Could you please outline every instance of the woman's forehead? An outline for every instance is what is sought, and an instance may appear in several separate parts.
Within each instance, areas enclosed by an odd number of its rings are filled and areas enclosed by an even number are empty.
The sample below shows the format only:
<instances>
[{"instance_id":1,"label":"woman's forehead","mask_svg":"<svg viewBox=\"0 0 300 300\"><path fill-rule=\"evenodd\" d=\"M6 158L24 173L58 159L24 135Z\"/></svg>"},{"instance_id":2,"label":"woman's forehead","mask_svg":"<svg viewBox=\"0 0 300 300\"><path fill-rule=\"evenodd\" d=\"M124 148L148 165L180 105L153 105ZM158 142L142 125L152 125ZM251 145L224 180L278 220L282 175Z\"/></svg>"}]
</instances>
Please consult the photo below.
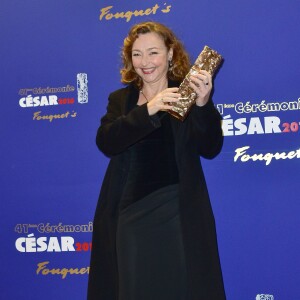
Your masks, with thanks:
<instances>
[{"instance_id":1,"label":"woman's forehead","mask_svg":"<svg viewBox=\"0 0 300 300\"><path fill-rule=\"evenodd\" d=\"M150 33L140 34L139 34L137 38L133 44L132 50L146 50L156 48L166 48L166 46L162 37L158 34L154 32L148 32Z\"/></svg>"}]
</instances>

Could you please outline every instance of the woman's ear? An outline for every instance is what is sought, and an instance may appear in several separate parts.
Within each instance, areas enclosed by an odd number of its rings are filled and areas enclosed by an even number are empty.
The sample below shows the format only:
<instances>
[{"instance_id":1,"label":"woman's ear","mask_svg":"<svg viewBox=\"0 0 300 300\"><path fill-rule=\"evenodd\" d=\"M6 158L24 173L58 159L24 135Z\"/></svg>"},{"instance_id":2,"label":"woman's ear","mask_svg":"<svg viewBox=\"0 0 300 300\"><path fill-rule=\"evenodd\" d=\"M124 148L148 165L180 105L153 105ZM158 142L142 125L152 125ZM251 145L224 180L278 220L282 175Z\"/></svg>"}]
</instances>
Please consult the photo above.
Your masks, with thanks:
<instances>
[{"instance_id":1,"label":"woman's ear","mask_svg":"<svg viewBox=\"0 0 300 300\"><path fill-rule=\"evenodd\" d=\"M168 53L168 61L172 61L173 55L173 48L170 48L169 52Z\"/></svg>"}]
</instances>

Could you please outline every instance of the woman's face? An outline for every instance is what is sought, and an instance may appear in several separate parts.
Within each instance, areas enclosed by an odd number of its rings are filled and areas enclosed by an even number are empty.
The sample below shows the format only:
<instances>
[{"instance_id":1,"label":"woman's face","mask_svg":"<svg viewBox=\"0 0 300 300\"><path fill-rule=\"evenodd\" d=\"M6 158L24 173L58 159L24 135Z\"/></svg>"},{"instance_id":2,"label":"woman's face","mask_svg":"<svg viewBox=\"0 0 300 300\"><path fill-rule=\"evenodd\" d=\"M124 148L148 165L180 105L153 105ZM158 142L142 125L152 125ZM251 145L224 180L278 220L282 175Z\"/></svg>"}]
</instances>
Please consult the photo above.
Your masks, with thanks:
<instances>
[{"instance_id":1,"label":"woman's face","mask_svg":"<svg viewBox=\"0 0 300 300\"><path fill-rule=\"evenodd\" d=\"M165 45L164 41L157 33L151 32L152 33L140 34L133 44L132 49L132 60L133 66L138 75L142 78L143 82L148 83L153 83L158 82L167 78L167 74L169 65L168 61L172 59L172 55L173 53L172 48L168 51Z\"/></svg>"}]
</instances>

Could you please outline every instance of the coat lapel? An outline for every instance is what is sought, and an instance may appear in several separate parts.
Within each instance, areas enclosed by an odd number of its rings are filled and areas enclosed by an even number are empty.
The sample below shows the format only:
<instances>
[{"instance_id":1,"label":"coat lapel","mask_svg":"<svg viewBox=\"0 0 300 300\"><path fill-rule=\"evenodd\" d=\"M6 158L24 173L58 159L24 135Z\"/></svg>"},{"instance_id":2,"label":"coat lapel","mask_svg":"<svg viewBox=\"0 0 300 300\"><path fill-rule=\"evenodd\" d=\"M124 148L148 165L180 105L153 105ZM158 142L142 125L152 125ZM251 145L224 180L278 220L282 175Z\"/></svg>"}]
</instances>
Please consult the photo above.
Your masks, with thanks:
<instances>
[{"instance_id":1,"label":"coat lapel","mask_svg":"<svg viewBox=\"0 0 300 300\"><path fill-rule=\"evenodd\" d=\"M124 113L125 115L137 104L139 96L139 91L136 86L133 83L129 85L126 90L127 92L125 96L125 102Z\"/></svg>"}]
</instances>

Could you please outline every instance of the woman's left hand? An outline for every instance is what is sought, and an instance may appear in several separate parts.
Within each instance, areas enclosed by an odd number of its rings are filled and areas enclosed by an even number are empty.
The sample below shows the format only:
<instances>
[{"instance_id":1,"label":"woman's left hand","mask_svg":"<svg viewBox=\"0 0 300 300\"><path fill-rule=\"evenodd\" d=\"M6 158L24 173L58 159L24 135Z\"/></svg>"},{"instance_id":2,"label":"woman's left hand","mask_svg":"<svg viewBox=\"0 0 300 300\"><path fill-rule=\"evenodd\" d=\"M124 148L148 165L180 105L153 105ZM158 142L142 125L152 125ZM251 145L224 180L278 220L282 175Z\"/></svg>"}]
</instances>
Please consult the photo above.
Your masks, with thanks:
<instances>
[{"instance_id":1,"label":"woman's left hand","mask_svg":"<svg viewBox=\"0 0 300 300\"><path fill-rule=\"evenodd\" d=\"M200 74L191 75L190 78L190 85L197 94L196 103L196 105L201 106L203 106L208 102L212 88L212 77L207 71L203 70L202 70L198 73Z\"/></svg>"}]
</instances>

